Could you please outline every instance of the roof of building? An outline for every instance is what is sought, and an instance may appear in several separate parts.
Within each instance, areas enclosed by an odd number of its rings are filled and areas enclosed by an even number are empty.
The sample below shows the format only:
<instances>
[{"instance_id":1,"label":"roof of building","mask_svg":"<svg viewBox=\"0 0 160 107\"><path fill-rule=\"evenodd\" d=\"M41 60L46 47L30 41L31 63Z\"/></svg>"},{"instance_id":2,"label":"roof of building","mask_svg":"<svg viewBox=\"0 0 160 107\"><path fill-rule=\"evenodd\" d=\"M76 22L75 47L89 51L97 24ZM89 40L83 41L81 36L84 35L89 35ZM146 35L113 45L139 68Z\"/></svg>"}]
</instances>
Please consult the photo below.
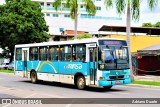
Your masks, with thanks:
<instances>
[{"instance_id":1,"label":"roof of building","mask_svg":"<svg viewBox=\"0 0 160 107\"><path fill-rule=\"evenodd\" d=\"M146 27L131 27L131 32L136 33L146 33L148 35L160 35L160 28ZM104 25L98 30L101 31L105 31L120 32L126 32L126 26L110 26Z\"/></svg>"},{"instance_id":2,"label":"roof of building","mask_svg":"<svg viewBox=\"0 0 160 107\"><path fill-rule=\"evenodd\" d=\"M139 52L142 51L160 51L160 44L155 44L157 45L153 45L140 50L138 50Z\"/></svg>"},{"instance_id":3,"label":"roof of building","mask_svg":"<svg viewBox=\"0 0 160 107\"><path fill-rule=\"evenodd\" d=\"M159 56L160 54L160 44L155 44L157 45L153 45L140 50L138 50L138 54L144 56Z\"/></svg>"}]
</instances>

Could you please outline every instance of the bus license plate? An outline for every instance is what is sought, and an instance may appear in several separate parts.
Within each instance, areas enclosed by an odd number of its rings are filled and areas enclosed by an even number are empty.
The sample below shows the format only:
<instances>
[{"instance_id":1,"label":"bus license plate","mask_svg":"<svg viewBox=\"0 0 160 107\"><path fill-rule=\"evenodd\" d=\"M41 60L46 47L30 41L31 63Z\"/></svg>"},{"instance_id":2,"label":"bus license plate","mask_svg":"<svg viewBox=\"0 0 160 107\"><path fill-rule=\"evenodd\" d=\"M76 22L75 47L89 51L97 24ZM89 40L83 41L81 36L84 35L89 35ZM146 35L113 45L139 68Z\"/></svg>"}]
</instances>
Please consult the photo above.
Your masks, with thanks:
<instances>
[{"instance_id":1,"label":"bus license plate","mask_svg":"<svg viewBox=\"0 0 160 107\"><path fill-rule=\"evenodd\" d=\"M119 85L120 83L120 81L116 81L116 84Z\"/></svg>"}]
</instances>

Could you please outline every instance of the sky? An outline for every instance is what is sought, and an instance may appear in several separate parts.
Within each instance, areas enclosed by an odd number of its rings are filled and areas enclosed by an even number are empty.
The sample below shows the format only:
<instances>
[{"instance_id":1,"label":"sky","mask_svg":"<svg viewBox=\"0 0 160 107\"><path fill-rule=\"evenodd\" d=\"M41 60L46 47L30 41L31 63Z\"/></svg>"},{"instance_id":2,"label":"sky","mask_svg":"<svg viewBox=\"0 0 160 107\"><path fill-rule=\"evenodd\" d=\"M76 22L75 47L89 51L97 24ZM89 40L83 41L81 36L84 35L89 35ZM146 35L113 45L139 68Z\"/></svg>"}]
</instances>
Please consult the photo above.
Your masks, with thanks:
<instances>
[{"instance_id":1,"label":"sky","mask_svg":"<svg viewBox=\"0 0 160 107\"><path fill-rule=\"evenodd\" d=\"M140 26L143 24L141 23L152 22L150 23L154 24L159 21L160 23L160 0L157 1L159 2L157 6L154 10L150 11L152 10L150 10L148 5L147 2L149 0L140 0L142 1L140 5L141 6L140 13L140 18L138 22L134 22L134 21L131 22L131 26ZM124 21L126 20L126 16L124 14L122 17Z\"/></svg>"},{"instance_id":2,"label":"sky","mask_svg":"<svg viewBox=\"0 0 160 107\"><path fill-rule=\"evenodd\" d=\"M140 14L140 20L137 22L132 21L131 24L131 26L140 26L143 24L141 23L151 22L153 24L159 21L160 21L160 0L158 0L159 2L157 7L152 11L150 10L147 4L147 1L149 0L141 0L141 2L140 7L141 5ZM126 14L125 14L121 15L121 16L123 20L122 19L122 24L120 25L126 25ZM0 4L4 3L4 0L0 0Z\"/></svg>"}]
</instances>

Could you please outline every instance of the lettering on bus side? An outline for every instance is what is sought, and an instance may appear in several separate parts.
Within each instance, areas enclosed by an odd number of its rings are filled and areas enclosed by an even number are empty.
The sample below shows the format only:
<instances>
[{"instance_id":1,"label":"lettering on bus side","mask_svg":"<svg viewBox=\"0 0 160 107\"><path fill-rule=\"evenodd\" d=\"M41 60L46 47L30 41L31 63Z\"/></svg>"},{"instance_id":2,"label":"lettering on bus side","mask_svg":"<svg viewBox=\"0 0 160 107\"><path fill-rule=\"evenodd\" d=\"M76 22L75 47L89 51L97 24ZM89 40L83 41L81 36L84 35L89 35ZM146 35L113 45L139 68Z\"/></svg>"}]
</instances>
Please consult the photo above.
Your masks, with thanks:
<instances>
[{"instance_id":1,"label":"lettering on bus side","mask_svg":"<svg viewBox=\"0 0 160 107\"><path fill-rule=\"evenodd\" d=\"M69 64L66 66L64 66L64 68L69 69L82 69L82 64Z\"/></svg>"}]
</instances>

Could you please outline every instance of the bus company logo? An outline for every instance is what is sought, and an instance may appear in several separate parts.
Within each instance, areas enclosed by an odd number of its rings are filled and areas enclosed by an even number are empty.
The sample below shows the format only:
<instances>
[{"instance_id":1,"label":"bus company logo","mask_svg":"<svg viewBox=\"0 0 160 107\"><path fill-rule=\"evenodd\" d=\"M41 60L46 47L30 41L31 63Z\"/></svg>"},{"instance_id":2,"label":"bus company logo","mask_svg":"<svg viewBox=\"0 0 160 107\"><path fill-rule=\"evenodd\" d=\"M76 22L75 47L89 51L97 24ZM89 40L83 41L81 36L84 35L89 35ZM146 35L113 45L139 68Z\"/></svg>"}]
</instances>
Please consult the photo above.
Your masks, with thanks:
<instances>
[{"instance_id":1,"label":"bus company logo","mask_svg":"<svg viewBox=\"0 0 160 107\"><path fill-rule=\"evenodd\" d=\"M16 99L12 98L10 99L2 99L2 104L10 104L8 105L13 104L42 104L42 101L38 99L21 99L17 98L19 99L14 98Z\"/></svg>"},{"instance_id":2,"label":"bus company logo","mask_svg":"<svg viewBox=\"0 0 160 107\"><path fill-rule=\"evenodd\" d=\"M69 69L82 69L82 64L69 64L66 66L64 66L64 68Z\"/></svg>"},{"instance_id":3,"label":"bus company logo","mask_svg":"<svg viewBox=\"0 0 160 107\"><path fill-rule=\"evenodd\" d=\"M11 99L2 99L2 104L11 104Z\"/></svg>"}]
</instances>

